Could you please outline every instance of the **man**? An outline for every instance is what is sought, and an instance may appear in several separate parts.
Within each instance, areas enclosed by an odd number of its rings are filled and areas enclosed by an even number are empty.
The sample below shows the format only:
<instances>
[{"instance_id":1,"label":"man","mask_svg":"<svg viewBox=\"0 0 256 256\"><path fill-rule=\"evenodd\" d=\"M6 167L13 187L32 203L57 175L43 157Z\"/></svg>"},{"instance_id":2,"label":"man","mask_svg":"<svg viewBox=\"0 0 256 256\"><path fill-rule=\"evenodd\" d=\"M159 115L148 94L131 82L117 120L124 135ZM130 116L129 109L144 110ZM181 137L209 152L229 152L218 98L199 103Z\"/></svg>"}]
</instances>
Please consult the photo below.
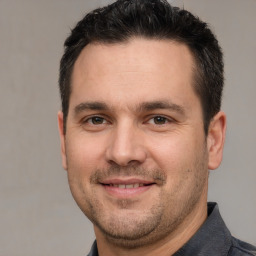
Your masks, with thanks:
<instances>
[{"instance_id":1,"label":"man","mask_svg":"<svg viewBox=\"0 0 256 256\"><path fill-rule=\"evenodd\" d=\"M256 248L232 237L220 216L217 205L213 202L207 205L208 169L216 169L221 163L225 136L226 122L225 114L220 110L223 85L223 65L221 48L207 25L188 12L171 6L164 0L119 0L111 5L91 12L79 22L65 42L65 52L61 60L59 81L62 103L62 111L58 115L63 167L67 170L70 189L77 204L94 225L96 240L89 255L111 256L118 255L248 255L255 255Z\"/></svg>"}]
</instances>

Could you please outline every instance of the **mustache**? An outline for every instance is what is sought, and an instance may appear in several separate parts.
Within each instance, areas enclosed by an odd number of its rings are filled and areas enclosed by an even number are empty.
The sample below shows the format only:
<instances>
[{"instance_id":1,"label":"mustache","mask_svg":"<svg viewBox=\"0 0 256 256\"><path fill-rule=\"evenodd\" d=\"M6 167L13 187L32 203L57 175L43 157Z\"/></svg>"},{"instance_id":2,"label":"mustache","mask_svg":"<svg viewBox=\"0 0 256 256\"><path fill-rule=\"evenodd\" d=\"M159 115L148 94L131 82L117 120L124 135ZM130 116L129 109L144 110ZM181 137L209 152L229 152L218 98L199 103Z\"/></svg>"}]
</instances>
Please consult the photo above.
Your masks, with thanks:
<instances>
[{"instance_id":1,"label":"mustache","mask_svg":"<svg viewBox=\"0 0 256 256\"><path fill-rule=\"evenodd\" d=\"M156 182L158 184L165 184L167 179L166 174L163 170L159 169L148 169L137 167L128 167L112 166L106 169L97 169L91 174L90 179L90 183L93 184L100 183L106 179L113 177L117 178L120 177L129 177L134 176L142 178L146 180L152 180Z\"/></svg>"}]
</instances>

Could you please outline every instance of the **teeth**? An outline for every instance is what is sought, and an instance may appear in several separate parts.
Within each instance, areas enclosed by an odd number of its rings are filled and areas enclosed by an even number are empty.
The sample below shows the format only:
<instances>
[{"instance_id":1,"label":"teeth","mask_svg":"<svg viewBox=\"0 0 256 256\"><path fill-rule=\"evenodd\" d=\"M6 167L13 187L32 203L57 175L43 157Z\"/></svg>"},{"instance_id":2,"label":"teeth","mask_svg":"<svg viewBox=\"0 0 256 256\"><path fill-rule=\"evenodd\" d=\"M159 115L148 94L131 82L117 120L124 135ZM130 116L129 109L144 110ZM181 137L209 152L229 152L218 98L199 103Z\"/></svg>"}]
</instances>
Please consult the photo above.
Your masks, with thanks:
<instances>
[{"instance_id":1,"label":"teeth","mask_svg":"<svg viewBox=\"0 0 256 256\"><path fill-rule=\"evenodd\" d=\"M127 189L136 188L144 186L144 184L134 183L136 184L110 184L111 187L117 187L123 189Z\"/></svg>"}]
</instances>

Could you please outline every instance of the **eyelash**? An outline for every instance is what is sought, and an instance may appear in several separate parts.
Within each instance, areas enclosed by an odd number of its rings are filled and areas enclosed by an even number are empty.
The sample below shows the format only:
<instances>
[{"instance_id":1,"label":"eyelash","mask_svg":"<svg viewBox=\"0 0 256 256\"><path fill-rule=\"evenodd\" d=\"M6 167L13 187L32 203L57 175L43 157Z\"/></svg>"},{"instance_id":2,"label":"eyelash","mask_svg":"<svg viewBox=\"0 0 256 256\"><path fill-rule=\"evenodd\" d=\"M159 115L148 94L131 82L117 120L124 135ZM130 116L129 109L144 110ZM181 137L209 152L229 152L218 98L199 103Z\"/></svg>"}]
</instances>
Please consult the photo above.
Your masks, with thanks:
<instances>
[{"instance_id":1,"label":"eyelash","mask_svg":"<svg viewBox=\"0 0 256 256\"><path fill-rule=\"evenodd\" d=\"M151 124L159 126L165 125L170 122L171 122L171 119L161 115L157 115L152 117L146 122L149 123L150 123L150 120L153 120L154 123ZM161 120L157 120L161 122L162 121L163 121L163 123L157 124L156 121L157 119L161 119Z\"/></svg>"},{"instance_id":2,"label":"eyelash","mask_svg":"<svg viewBox=\"0 0 256 256\"><path fill-rule=\"evenodd\" d=\"M93 116L91 117L90 117L84 120L83 123L88 123L92 125L101 125L109 122L106 120L106 118L99 116ZM104 122L99 124L94 124L93 121L94 119L98 119L97 118L102 120Z\"/></svg>"},{"instance_id":3,"label":"eyelash","mask_svg":"<svg viewBox=\"0 0 256 256\"><path fill-rule=\"evenodd\" d=\"M173 119L165 117L166 116L158 115L154 115L156 116L152 116L144 123L148 123L154 125L161 126L166 125L166 124L174 121ZM98 125L104 125L108 123L107 119L101 116L93 116L84 120L83 123L88 123L88 124L97 126ZM97 123L97 118L101 120L102 122L97 124L92 122L96 121ZM156 123L156 119L162 119L157 121L162 121L163 123L158 124ZM153 120L153 123L149 122L152 120Z\"/></svg>"}]
</instances>

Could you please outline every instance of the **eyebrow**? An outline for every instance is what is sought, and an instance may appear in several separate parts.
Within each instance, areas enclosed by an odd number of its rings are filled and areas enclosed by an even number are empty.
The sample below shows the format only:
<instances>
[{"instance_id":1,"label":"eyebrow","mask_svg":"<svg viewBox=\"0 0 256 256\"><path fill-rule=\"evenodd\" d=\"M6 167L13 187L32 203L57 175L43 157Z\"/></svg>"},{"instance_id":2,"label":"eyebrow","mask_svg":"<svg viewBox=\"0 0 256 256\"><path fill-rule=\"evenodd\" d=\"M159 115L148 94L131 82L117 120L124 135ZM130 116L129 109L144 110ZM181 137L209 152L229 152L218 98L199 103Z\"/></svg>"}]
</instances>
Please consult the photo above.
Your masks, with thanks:
<instances>
[{"instance_id":1,"label":"eyebrow","mask_svg":"<svg viewBox=\"0 0 256 256\"><path fill-rule=\"evenodd\" d=\"M159 109L165 109L177 112L180 114L184 115L185 113L185 108L180 105L174 103L170 101L168 101L162 100L164 101L158 100L160 101L154 101L144 102L135 107L135 111L138 112L151 111ZM96 102L85 102L81 103L74 108L74 112L76 116L77 115L82 112L88 110L107 111L114 108L108 106L106 103L102 102L94 101Z\"/></svg>"},{"instance_id":2,"label":"eyebrow","mask_svg":"<svg viewBox=\"0 0 256 256\"><path fill-rule=\"evenodd\" d=\"M76 115L86 110L98 110L102 111L105 110L105 111L109 109L107 105L105 103L101 102L85 102L81 103L75 107L74 111Z\"/></svg>"},{"instance_id":3,"label":"eyebrow","mask_svg":"<svg viewBox=\"0 0 256 256\"><path fill-rule=\"evenodd\" d=\"M165 109L177 112L183 115L185 114L185 108L180 105L174 103L170 101L154 101L152 102L145 102L139 105L138 110L139 111L152 111L158 109Z\"/></svg>"}]
</instances>

